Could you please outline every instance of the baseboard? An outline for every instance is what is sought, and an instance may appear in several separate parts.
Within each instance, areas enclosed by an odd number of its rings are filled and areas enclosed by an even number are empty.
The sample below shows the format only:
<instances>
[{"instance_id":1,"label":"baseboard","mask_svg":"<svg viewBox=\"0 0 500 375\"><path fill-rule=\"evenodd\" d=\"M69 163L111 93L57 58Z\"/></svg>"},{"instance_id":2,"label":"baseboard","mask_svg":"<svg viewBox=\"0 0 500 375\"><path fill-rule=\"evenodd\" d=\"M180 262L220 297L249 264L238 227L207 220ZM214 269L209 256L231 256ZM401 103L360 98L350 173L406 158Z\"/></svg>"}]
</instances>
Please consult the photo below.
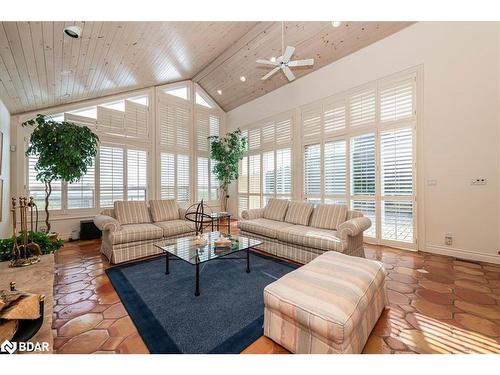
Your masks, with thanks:
<instances>
[{"instance_id":1,"label":"baseboard","mask_svg":"<svg viewBox=\"0 0 500 375\"><path fill-rule=\"evenodd\" d=\"M447 247L439 245L434 245L430 244L432 245L427 245L423 251L436 254L449 256L461 259L491 263L496 264L500 264L500 255L480 253L475 251Z\"/></svg>"}]
</instances>

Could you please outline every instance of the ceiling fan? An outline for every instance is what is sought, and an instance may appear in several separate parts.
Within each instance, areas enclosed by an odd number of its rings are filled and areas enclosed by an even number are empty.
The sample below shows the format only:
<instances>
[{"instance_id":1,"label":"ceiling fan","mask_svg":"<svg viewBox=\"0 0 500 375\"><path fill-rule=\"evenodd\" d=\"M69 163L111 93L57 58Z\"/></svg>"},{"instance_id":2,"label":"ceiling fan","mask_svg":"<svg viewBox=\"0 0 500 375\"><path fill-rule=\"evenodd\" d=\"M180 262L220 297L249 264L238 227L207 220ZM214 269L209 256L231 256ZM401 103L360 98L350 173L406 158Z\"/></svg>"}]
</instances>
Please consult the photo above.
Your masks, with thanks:
<instances>
[{"instance_id":1,"label":"ceiling fan","mask_svg":"<svg viewBox=\"0 0 500 375\"><path fill-rule=\"evenodd\" d=\"M257 63L274 66L272 70L261 78L262 80L266 80L277 72L281 69L286 77L290 82L294 80L295 76L290 68L291 67L308 66L312 66L314 63L314 59L307 59L291 61L290 60L296 48L288 45L285 50L284 45L284 22L282 22L282 55L278 57L269 60L261 59L256 60Z\"/></svg>"}]
</instances>

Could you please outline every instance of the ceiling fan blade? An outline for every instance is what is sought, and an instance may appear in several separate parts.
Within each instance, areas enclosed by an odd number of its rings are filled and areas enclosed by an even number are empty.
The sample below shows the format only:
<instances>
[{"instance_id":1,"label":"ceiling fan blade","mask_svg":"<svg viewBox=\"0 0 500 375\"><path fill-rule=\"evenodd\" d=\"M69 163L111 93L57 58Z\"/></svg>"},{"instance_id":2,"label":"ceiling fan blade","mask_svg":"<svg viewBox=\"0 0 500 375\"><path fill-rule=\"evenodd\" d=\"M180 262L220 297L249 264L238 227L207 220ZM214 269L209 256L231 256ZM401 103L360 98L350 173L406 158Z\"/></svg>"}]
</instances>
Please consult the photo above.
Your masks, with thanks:
<instances>
[{"instance_id":1,"label":"ceiling fan blade","mask_svg":"<svg viewBox=\"0 0 500 375\"><path fill-rule=\"evenodd\" d=\"M273 69L267 74L261 78L261 80L265 80L267 79L277 72L280 68L281 67L276 67Z\"/></svg>"},{"instance_id":2,"label":"ceiling fan blade","mask_svg":"<svg viewBox=\"0 0 500 375\"><path fill-rule=\"evenodd\" d=\"M281 59L281 61L285 62L286 63L289 61L295 50L295 47L289 46L287 46L283 55Z\"/></svg>"},{"instance_id":3,"label":"ceiling fan blade","mask_svg":"<svg viewBox=\"0 0 500 375\"><path fill-rule=\"evenodd\" d=\"M270 65L274 66L278 65L278 63L270 61L271 60L259 59L255 61L258 62L256 63Z\"/></svg>"},{"instance_id":4,"label":"ceiling fan blade","mask_svg":"<svg viewBox=\"0 0 500 375\"><path fill-rule=\"evenodd\" d=\"M304 60L300 60L290 61L287 65L291 67L308 66L312 66L314 63L314 59L302 59Z\"/></svg>"},{"instance_id":5,"label":"ceiling fan blade","mask_svg":"<svg viewBox=\"0 0 500 375\"><path fill-rule=\"evenodd\" d=\"M292 72L288 66L284 65L283 64L282 69L285 75L289 81L293 81L295 78L294 74Z\"/></svg>"}]
</instances>

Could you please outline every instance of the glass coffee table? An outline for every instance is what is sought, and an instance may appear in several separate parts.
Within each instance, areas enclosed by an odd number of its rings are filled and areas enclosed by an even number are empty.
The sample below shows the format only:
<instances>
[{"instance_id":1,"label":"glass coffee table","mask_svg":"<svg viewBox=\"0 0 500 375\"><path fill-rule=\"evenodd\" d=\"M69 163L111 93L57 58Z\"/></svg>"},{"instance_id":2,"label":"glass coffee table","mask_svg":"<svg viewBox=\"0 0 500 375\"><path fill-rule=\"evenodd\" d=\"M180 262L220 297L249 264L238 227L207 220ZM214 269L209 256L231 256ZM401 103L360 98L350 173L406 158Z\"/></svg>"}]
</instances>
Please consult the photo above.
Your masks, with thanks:
<instances>
[{"instance_id":1,"label":"glass coffee table","mask_svg":"<svg viewBox=\"0 0 500 375\"><path fill-rule=\"evenodd\" d=\"M232 257L228 255L246 251L246 272L250 273L250 258L249 253L252 248L261 244L262 241L257 240L246 237L234 235L226 237L231 240L231 246L219 248L215 246L214 242L221 237L220 232L208 232L201 236L207 241L205 245L195 244L196 236L192 236L162 241L154 244L165 253L165 274L170 274L170 257L172 256L195 266L195 296L200 296L200 279L199 264L214 260L245 259L245 257Z\"/></svg>"}]
</instances>

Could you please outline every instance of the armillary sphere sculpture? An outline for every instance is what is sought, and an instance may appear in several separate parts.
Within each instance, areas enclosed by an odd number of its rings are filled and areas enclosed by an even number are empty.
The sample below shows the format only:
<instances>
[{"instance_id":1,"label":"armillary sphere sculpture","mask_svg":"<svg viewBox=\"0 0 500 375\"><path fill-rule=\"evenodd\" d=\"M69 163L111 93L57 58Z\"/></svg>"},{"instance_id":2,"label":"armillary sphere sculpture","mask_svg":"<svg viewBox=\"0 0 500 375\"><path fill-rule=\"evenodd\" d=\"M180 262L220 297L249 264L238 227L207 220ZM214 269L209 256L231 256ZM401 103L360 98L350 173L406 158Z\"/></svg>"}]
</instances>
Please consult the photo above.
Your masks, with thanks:
<instances>
[{"instance_id":1,"label":"armillary sphere sculpture","mask_svg":"<svg viewBox=\"0 0 500 375\"><path fill-rule=\"evenodd\" d=\"M212 214L212 209L204 203L202 198L201 202L194 204L187 208L185 215L186 220L194 223L195 227L196 235L203 234L204 229L208 227L208 226L212 224L213 220L210 214Z\"/></svg>"}]
</instances>

